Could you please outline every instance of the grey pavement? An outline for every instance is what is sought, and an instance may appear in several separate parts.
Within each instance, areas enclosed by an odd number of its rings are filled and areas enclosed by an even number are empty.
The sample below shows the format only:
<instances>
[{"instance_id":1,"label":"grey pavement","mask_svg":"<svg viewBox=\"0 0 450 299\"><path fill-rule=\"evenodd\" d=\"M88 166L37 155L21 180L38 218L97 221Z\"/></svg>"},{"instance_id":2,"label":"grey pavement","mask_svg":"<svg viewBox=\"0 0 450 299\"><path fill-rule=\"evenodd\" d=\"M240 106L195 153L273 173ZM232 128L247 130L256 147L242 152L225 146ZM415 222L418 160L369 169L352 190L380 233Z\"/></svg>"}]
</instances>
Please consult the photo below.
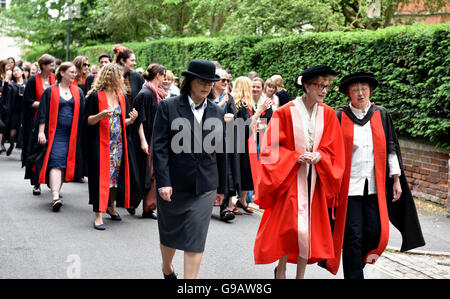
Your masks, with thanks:
<instances>
[{"instance_id":1,"label":"grey pavement","mask_svg":"<svg viewBox=\"0 0 450 299\"><path fill-rule=\"evenodd\" d=\"M140 218L141 210L137 211L136 216L130 216L125 209L118 209L123 221L113 223L106 214L104 218L106 231L95 231L92 226L94 215L88 201L88 189L87 184L74 183L64 184L62 190L64 205L58 213L52 212L50 207L51 197L50 192L46 186L42 186L42 196L33 196L31 187L28 181L23 180L24 170L20 168L19 151L15 150L11 156L0 155L0 278L144 278L157 279L162 278L157 221ZM230 224L219 221L219 210L216 206L213 211L206 247L198 278L219 279L265 279L273 277L273 270L276 264L262 265L255 265L253 261L253 244L260 219L260 214L238 216ZM400 245L400 235L392 229L388 250L379 259L376 264L367 266L365 270L365 278L449 278L450 268L450 220L444 216L419 216L427 244L414 253L400 253L396 250ZM305 278L343 279L342 269L334 276L316 265L308 265ZM177 252L173 264L176 272L182 277L183 267L183 252ZM288 278L295 278L295 265L288 265L287 274Z\"/></svg>"}]
</instances>

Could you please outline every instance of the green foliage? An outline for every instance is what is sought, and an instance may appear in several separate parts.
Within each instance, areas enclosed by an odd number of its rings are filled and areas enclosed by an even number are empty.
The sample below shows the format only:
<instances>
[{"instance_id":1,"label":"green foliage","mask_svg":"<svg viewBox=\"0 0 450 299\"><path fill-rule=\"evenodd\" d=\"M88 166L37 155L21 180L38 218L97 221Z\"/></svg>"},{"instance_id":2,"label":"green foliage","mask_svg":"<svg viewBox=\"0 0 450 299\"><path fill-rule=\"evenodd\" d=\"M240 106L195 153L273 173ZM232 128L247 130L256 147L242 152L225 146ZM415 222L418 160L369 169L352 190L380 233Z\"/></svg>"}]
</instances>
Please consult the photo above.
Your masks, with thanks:
<instances>
[{"instance_id":1,"label":"green foliage","mask_svg":"<svg viewBox=\"0 0 450 299\"><path fill-rule=\"evenodd\" d=\"M275 74L280 74L291 97L296 96L298 92L293 85L296 75L306 68L320 64L330 65L339 72L338 80L334 85L338 86L339 78L350 72L365 70L374 72L380 84L371 98L374 102L387 108L391 113L398 131L402 135L425 139L446 148L450 148L450 23L430 26L419 25L402 27L393 27L375 31L314 33L281 37L255 36L208 38L204 37L164 39L145 43L127 43L123 44L134 50L137 58L138 67L146 68L150 63L155 62L162 64L179 76L191 59L200 58L219 61L223 67L232 69L234 78L242 75L246 76L249 71L256 70L264 80ZM113 44L107 44L79 49L78 54L87 55L93 63L96 59L101 52L112 52ZM330 92L326 100L329 105L335 108L348 103L348 98L337 92Z\"/></svg>"}]
</instances>

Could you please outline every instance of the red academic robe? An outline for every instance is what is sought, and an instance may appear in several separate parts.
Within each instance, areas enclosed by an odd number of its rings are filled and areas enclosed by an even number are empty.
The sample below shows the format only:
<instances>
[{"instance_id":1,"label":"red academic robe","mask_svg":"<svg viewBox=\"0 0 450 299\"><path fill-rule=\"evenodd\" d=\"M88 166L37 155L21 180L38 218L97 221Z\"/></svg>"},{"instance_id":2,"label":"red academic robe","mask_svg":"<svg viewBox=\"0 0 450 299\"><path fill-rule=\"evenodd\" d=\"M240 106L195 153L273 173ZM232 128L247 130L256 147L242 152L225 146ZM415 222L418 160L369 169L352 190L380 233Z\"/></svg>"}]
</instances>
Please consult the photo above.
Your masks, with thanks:
<instances>
[{"instance_id":1,"label":"red academic robe","mask_svg":"<svg viewBox=\"0 0 450 299\"><path fill-rule=\"evenodd\" d=\"M70 89L74 100L74 109L72 125L70 136L69 147L67 158L67 162L64 181L69 182L74 181L75 175L77 147L77 140L80 110L80 93L78 87L70 85ZM46 182L47 167L54 139L58 121L58 116L60 97L60 91L59 86L51 86L51 90L48 125L48 144L41 169L39 175L39 184L45 184Z\"/></svg>"},{"instance_id":2,"label":"red academic robe","mask_svg":"<svg viewBox=\"0 0 450 299\"><path fill-rule=\"evenodd\" d=\"M339 122L333 109L325 104L318 104L315 126L315 137L313 151L321 153L321 161L311 167L311 198L308 204L307 175L307 169L306 164L297 162L299 156L306 151L306 145L302 117L297 104L293 101L276 110L264 136L261 152L259 177L256 187L258 196L256 200L260 207L265 209L258 231L254 248L255 264L261 264L272 263L289 254L289 262L296 264L299 256L311 263L334 257L333 241L328 209L337 205L336 199L338 195L344 167L344 150L342 134L339 128Z\"/></svg>"},{"instance_id":3,"label":"red academic robe","mask_svg":"<svg viewBox=\"0 0 450 299\"><path fill-rule=\"evenodd\" d=\"M377 248L373 249L367 253L364 258L364 263L374 264L384 251L388 243L389 235L389 217L386 196L386 189L387 173L386 168L388 156L385 131L384 130L382 121L381 110L375 110L370 119L370 124L372 131L375 170L376 186L378 198L378 204L381 227L381 233ZM336 274L339 268L344 238L348 199L348 194L352 160L354 129L354 122L348 117L346 113L341 113L341 126L344 138L345 148L345 169L339 197L341 205L336 210L336 221L334 227L334 240L335 258L326 261L326 267L331 273Z\"/></svg>"}]
</instances>

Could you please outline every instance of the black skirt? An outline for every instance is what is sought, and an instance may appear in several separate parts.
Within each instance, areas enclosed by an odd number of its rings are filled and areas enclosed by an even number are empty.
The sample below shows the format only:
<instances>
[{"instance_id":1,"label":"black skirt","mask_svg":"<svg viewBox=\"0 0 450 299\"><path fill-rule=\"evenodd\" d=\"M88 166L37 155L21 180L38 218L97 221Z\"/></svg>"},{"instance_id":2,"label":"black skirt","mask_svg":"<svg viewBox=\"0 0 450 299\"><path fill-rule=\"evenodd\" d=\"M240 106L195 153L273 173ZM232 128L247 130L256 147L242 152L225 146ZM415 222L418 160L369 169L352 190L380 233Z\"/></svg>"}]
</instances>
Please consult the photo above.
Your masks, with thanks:
<instances>
[{"instance_id":1,"label":"black skirt","mask_svg":"<svg viewBox=\"0 0 450 299\"><path fill-rule=\"evenodd\" d=\"M179 192L174 192L171 197L171 202L164 201L157 192L158 225L161 244L167 247L182 250L188 252L203 252L205 248L206 239L214 203L216 196L216 189L197 195L191 193Z\"/></svg>"}]
</instances>

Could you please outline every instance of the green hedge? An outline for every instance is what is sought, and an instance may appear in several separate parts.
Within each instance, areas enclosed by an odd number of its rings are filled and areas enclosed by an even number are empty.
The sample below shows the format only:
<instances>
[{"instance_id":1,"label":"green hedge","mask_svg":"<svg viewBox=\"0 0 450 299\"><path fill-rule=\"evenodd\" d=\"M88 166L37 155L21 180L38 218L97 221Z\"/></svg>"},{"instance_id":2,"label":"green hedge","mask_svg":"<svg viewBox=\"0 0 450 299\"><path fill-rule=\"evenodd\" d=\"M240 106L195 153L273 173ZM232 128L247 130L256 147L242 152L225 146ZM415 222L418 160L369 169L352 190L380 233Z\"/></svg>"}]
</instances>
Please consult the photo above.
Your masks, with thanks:
<instances>
[{"instance_id":1,"label":"green hedge","mask_svg":"<svg viewBox=\"0 0 450 299\"><path fill-rule=\"evenodd\" d=\"M372 97L374 102L387 108L391 113L400 135L424 139L444 148L450 148L450 118L450 23L438 25L418 25L402 27L392 27L376 31L319 33L278 37L258 37L186 38L161 40L144 43L124 43L136 52L138 67L146 68L149 63L156 62L164 65L178 76L191 59L199 58L219 61L224 67L232 69L234 78L241 75L247 75L249 71L255 70L265 79L274 74L280 74L284 78L286 87L292 96L298 93L293 84L297 74L305 68L319 64L328 64L338 71L341 77L350 72L365 70L374 72L380 83ZM78 49L77 54L88 56L92 64L102 52L112 52L113 44ZM326 100L329 105L336 107L348 102L345 96L337 92L331 92Z\"/></svg>"}]
</instances>

